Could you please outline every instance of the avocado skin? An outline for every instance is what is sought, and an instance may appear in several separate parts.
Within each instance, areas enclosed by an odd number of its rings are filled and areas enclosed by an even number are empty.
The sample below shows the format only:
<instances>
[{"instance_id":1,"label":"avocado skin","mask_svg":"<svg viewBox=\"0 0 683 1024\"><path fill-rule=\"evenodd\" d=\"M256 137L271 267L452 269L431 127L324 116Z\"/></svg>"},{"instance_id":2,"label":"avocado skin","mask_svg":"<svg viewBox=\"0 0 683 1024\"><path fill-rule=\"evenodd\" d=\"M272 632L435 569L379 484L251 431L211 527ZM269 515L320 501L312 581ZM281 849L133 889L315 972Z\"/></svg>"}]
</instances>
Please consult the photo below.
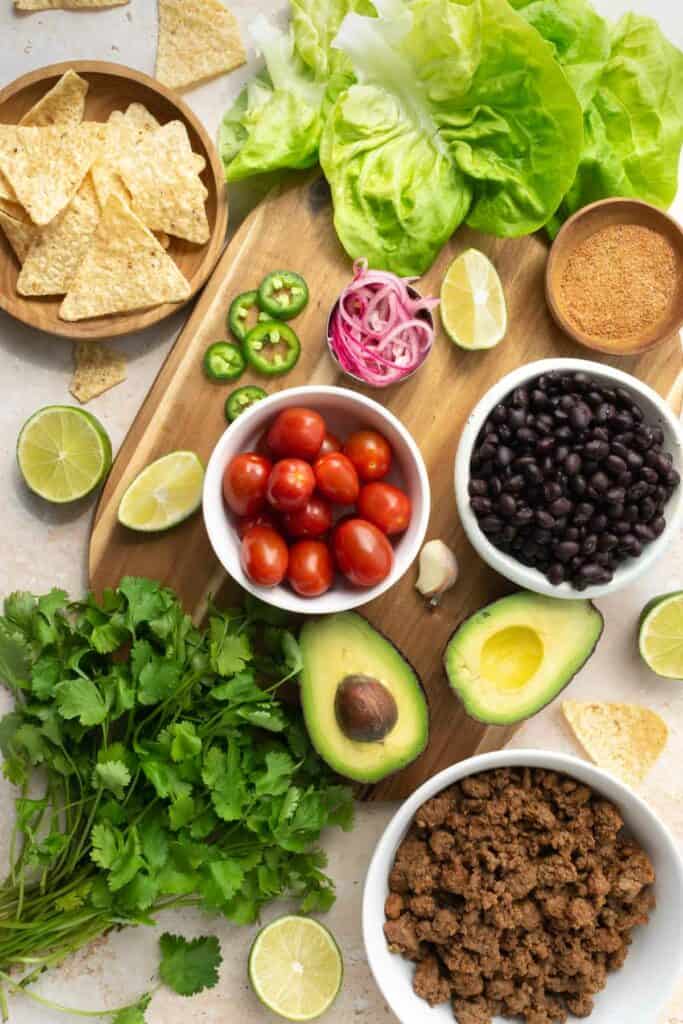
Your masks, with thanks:
<instances>
[{"instance_id":1,"label":"avocado skin","mask_svg":"<svg viewBox=\"0 0 683 1024\"><path fill-rule=\"evenodd\" d=\"M299 634L304 663L300 679L302 708L311 741L318 754L340 775L362 784L374 784L403 769L423 753L429 741L429 709L421 681L414 668L396 645L362 616L354 612L345 612L306 622ZM398 723L383 740L375 742L350 741L341 730L335 714L335 702L338 684L348 675L369 675L389 686L398 708Z\"/></svg>"},{"instance_id":2,"label":"avocado skin","mask_svg":"<svg viewBox=\"0 0 683 1024\"><path fill-rule=\"evenodd\" d=\"M548 597L527 591L517 591L486 606L461 621L451 635L443 654L443 664L445 673L452 690L461 702L468 717L486 725L508 726L522 722L534 716L555 700L574 678L592 656L604 632L604 616L592 601L585 599L568 600ZM468 689L456 680L449 660L460 632L474 619L479 617L482 625L496 622L501 606L505 607L509 602L530 599L534 603L551 602L554 609L559 613L563 605L568 612L575 605L580 605L590 613L593 633L588 644L568 670L540 696L538 702L521 713L498 715L479 710ZM528 622L529 626L533 627L533 622Z\"/></svg>"}]
</instances>

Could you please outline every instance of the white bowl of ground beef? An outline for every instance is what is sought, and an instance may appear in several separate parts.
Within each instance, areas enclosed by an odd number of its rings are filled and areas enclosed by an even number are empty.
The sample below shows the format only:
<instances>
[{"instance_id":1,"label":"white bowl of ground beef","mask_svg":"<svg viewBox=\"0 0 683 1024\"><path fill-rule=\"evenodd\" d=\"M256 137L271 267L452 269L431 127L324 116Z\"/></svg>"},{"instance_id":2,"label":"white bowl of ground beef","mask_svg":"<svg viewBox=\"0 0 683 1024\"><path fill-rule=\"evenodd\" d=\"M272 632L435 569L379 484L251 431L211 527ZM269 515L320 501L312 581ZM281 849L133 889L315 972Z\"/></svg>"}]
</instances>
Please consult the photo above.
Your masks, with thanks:
<instances>
[{"instance_id":1,"label":"white bowl of ground beef","mask_svg":"<svg viewBox=\"0 0 683 1024\"><path fill-rule=\"evenodd\" d=\"M450 1001L432 1007L412 989L417 965L390 951L385 934L385 904L390 893L389 878L399 847L422 806L443 791L465 779L495 769L529 767L563 774L616 806L624 822L623 834L642 848L654 868L655 880L652 889L656 903L648 923L633 928L632 943L622 967L608 972L605 988L596 995L589 1018L592 1024L658 1024L683 970L683 860L670 833L641 799L623 783L589 763L564 754L532 750L514 750L482 755L452 766L425 783L396 813L379 841L366 877L363 905L363 930L368 962L385 999L402 1024L453 1024L454 1012ZM503 1024L508 1020L538 1024L579 1020L575 1015L551 1017L544 1014L510 1017L490 1016L474 1007L456 1018L460 1024ZM620 884L628 890L630 868L627 864ZM401 925L395 924L390 933L395 937L400 933ZM571 924L580 928L580 913Z\"/></svg>"}]
</instances>

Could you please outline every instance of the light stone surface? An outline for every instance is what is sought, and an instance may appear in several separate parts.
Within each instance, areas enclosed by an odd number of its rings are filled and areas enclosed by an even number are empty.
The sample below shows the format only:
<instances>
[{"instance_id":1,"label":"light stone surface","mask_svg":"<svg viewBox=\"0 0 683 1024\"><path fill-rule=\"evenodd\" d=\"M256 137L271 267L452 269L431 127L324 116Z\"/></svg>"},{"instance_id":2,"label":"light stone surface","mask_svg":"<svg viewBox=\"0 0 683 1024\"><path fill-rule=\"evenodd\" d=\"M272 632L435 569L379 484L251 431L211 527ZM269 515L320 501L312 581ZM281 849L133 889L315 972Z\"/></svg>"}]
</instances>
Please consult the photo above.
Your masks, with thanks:
<instances>
[{"instance_id":1,"label":"light stone surface","mask_svg":"<svg viewBox=\"0 0 683 1024\"><path fill-rule=\"evenodd\" d=\"M27 494L15 469L14 450L17 433L28 415L43 404L72 401L67 389L71 368L71 343L23 327L0 312L0 380L4 389L0 412L0 595L18 588L41 592L57 584L76 594L85 586L86 542L94 503L91 499L73 508L53 509ZM638 613L651 595L683 587L683 543L681 539L645 581L625 594L599 602L606 619L606 633L598 651L568 692L575 698L641 701L663 714L672 732L668 749L643 789L643 795L668 823L683 846L683 784L680 767L683 750L683 688L649 675L639 662L634 638ZM17 16L9 0L0 3L0 87L31 69L66 59L100 59L120 62L153 74L156 31L156 0L131 0L129 6L94 12L51 11ZM390 1024L394 1019L377 990L365 963L360 926L361 893L365 870L375 844L392 813L392 806L360 806L353 836L338 834L327 837L331 873L338 883L338 903L326 919L341 944L347 966L343 994L326 1019L331 1024ZM157 952L155 930L142 928L115 933L43 978L37 990L49 998L82 1008L113 1007L127 1003L147 988L154 974ZM218 988L189 1001L160 990L147 1014L150 1024L184 1024L188 1019L199 1024L259 1024L275 1020L253 998L246 979L245 956L256 929L235 927L194 914L166 914L157 931L170 928L189 936L213 931L220 935L225 959ZM104 422L117 449L183 322L182 314L148 331L116 342L130 360L129 381L89 405ZM250 66L185 94L187 100L214 135L223 112L257 63L253 47L249 44ZM515 737L514 746L547 747L578 753L556 703L525 726ZM658 18L672 40L683 47L683 8L673 0L600 0L596 4L605 14L615 16L630 8ZM21 998L10 1001L12 1024L76 1024L77 1016L58 1016ZM285 17L286 0L233 0L232 5L244 31L257 12ZM0 782L0 857L4 861L12 811L10 787ZM641 1024L683 1024L683 986L663 1019ZM231 227L254 200L254 193L246 189L232 196ZM1 692L0 714L10 706L6 693Z\"/></svg>"}]
</instances>

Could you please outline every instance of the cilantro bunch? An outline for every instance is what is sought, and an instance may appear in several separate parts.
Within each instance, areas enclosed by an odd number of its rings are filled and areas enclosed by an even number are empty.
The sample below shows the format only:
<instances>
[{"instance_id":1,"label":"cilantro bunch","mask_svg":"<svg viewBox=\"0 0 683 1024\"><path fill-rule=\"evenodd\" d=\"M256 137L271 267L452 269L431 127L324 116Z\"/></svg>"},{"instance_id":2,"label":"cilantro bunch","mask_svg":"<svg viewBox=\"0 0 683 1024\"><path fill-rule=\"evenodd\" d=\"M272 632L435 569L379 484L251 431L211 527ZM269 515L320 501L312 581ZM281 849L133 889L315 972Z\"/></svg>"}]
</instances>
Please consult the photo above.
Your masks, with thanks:
<instances>
[{"instance_id":1,"label":"cilantro bunch","mask_svg":"<svg viewBox=\"0 0 683 1024\"><path fill-rule=\"evenodd\" d=\"M286 896L298 897L303 912L327 910L334 900L334 885L324 873L325 855L315 844L326 826L352 827L352 794L333 777L311 747L297 707L278 697L281 685L299 674L301 652L281 613L248 598L243 607L221 612L212 607L206 631L195 627L172 592L146 579L126 578L99 603L92 597L73 604L60 589L38 598L21 592L7 598L0 621L0 678L14 693L17 707L0 722L3 773L19 787L9 876L0 890L0 982L11 968L32 965L20 984L29 985L39 973L113 926L151 923L161 908L194 905L243 925L255 921L266 902Z\"/></svg>"}]
</instances>

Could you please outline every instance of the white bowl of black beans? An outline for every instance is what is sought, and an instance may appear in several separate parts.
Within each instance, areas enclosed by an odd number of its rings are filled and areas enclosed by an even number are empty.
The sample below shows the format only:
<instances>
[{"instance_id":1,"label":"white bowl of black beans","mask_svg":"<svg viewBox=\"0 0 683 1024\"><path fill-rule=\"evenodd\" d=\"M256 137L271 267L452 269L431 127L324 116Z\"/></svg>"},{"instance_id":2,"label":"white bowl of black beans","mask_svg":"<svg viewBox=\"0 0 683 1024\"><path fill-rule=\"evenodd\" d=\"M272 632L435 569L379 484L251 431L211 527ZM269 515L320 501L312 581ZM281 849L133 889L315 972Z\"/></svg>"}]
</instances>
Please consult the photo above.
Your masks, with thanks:
<instances>
[{"instance_id":1,"label":"white bowl of black beans","mask_svg":"<svg viewBox=\"0 0 683 1024\"><path fill-rule=\"evenodd\" d=\"M455 463L455 489L459 515L469 541L483 560L507 579L528 590L558 598L599 597L629 585L661 556L680 527L683 510L683 431L680 423L657 392L630 374L597 362L567 358L536 361L507 375L485 394L469 416L461 437Z\"/></svg>"}]
</instances>

